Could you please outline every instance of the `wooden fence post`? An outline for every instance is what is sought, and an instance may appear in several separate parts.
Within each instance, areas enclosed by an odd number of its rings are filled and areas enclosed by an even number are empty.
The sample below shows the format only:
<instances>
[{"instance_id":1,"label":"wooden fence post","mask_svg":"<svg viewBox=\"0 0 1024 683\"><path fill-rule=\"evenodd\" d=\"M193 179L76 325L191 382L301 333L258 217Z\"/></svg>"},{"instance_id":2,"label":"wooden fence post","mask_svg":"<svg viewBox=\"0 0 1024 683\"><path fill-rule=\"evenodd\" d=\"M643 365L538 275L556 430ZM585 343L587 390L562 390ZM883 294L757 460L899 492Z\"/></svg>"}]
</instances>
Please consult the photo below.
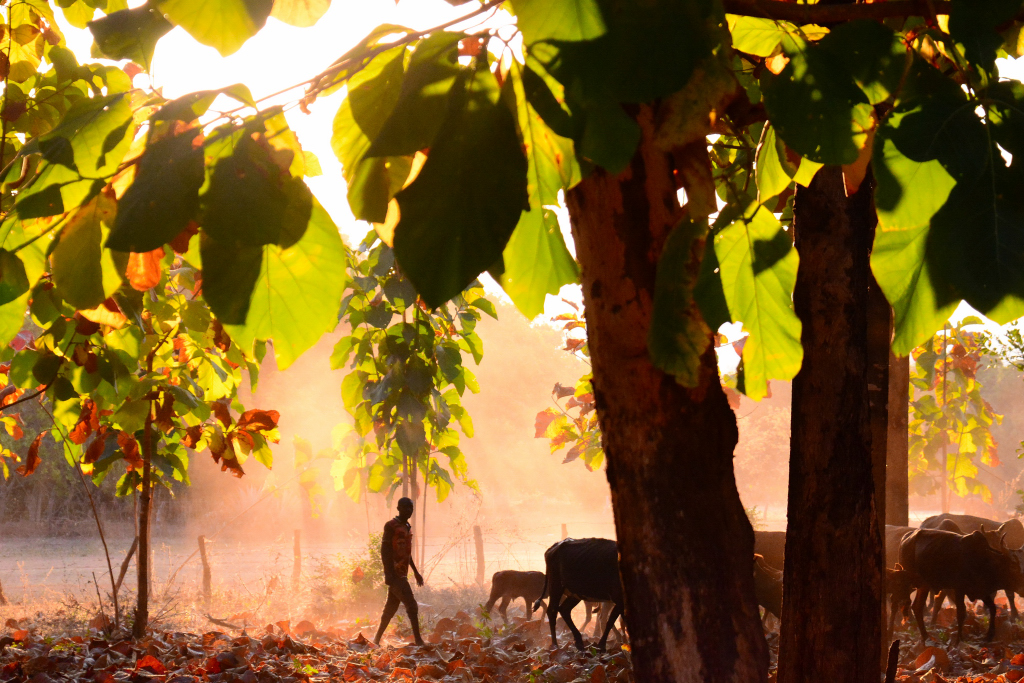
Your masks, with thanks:
<instances>
[{"instance_id":1,"label":"wooden fence post","mask_svg":"<svg viewBox=\"0 0 1024 683\"><path fill-rule=\"evenodd\" d=\"M568 536L567 529L567 524L563 523L561 525L561 537L564 541Z\"/></svg>"},{"instance_id":2,"label":"wooden fence post","mask_svg":"<svg viewBox=\"0 0 1024 683\"><path fill-rule=\"evenodd\" d=\"M477 583L483 586L485 571L485 564L483 538L481 528L477 525L473 526L476 550L477 568Z\"/></svg>"},{"instance_id":3,"label":"wooden fence post","mask_svg":"<svg viewBox=\"0 0 1024 683\"><path fill-rule=\"evenodd\" d=\"M301 579L301 530L297 529L294 532L294 561L292 579L293 589L298 590Z\"/></svg>"},{"instance_id":4,"label":"wooden fence post","mask_svg":"<svg viewBox=\"0 0 1024 683\"><path fill-rule=\"evenodd\" d=\"M203 598L206 608L209 609L212 595L212 581L211 570L206 549L206 540L204 535L199 535L198 540L199 551L203 569Z\"/></svg>"}]
</instances>

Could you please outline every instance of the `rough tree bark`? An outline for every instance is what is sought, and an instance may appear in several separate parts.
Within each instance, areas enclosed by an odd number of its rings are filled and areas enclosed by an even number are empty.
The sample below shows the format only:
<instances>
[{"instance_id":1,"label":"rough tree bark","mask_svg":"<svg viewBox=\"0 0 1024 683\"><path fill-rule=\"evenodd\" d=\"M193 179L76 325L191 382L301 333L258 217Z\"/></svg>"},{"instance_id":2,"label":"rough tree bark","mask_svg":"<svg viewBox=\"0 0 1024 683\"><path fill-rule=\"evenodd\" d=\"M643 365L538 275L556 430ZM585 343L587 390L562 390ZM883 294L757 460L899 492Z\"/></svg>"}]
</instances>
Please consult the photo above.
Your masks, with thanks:
<instances>
[{"instance_id":1,"label":"rough tree bark","mask_svg":"<svg viewBox=\"0 0 1024 683\"><path fill-rule=\"evenodd\" d=\"M778 683L817 681L877 683L879 679L883 550L875 506L868 396L867 306L870 275L869 254L874 215L870 183L864 182L859 191L847 199L840 168L826 167L819 171L809 188L797 188L794 209L795 240L800 259L794 298L795 310L802 322L803 364L793 383L792 424L784 599L778 673Z\"/></svg>"},{"instance_id":2,"label":"rough tree bark","mask_svg":"<svg viewBox=\"0 0 1024 683\"><path fill-rule=\"evenodd\" d=\"M909 440L908 429L910 372L909 357L898 357L890 353L890 365L888 394L889 408L889 426L887 442L886 523L894 525L907 526L909 522L909 464L908 460Z\"/></svg>"},{"instance_id":3,"label":"rough tree bark","mask_svg":"<svg viewBox=\"0 0 1024 683\"><path fill-rule=\"evenodd\" d=\"M648 683L684 681L765 681L769 659L753 592L752 569L753 534L736 489L732 460L737 437L736 420L720 384L713 344L702 356L699 386L688 390L652 365L647 348L657 264L665 239L682 214L676 195L671 157L650 144L650 110L641 106L638 120L645 135L629 168L616 177L598 169L567 194L582 283L598 413L608 460L607 471L614 511L636 679ZM699 265L699 251L689 265L694 271Z\"/></svg>"},{"instance_id":4,"label":"rough tree bark","mask_svg":"<svg viewBox=\"0 0 1024 683\"><path fill-rule=\"evenodd\" d=\"M867 382L871 439L871 452L875 501L886 501L887 457L889 422L888 406L889 398L889 362L892 334L892 309L873 276L869 276L866 340L867 348ZM880 533L885 538L886 511L885 504L876 504L876 518ZM865 184L871 181L870 176L864 180ZM873 243L873 228L870 239Z\"/></svg>"}]
</instances>

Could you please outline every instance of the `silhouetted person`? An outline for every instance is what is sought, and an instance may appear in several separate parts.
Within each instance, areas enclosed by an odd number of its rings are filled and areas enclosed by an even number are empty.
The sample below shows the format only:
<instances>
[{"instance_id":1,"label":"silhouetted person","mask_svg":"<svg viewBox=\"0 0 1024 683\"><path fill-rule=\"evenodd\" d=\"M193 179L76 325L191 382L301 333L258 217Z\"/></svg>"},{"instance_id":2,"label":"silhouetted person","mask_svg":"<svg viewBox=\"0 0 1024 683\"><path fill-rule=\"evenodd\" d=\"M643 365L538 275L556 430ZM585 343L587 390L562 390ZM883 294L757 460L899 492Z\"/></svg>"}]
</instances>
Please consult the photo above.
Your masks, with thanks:
<instances>
[{"instance_id":1,"label":"silhouetted person","mask_svg":"<svg viewBox=\"0 0 1024 683\"><path fill-rule=\"evenodd\" d=\"M379 644L383 634L397 610L400 603L404 605L410 621L416 645L423 645L418 623L418 606L407 577L409 568L411 567L418 585L423 586L423 580L412 559L412 541L411 526L408 521L413 514L414 504L410 498L402 497L397 505L399 515L385 524L381 548L381 555L383 566L385 583L388 587L388 593L379 628L373 642Z\"/></svg>"}]
</instances>

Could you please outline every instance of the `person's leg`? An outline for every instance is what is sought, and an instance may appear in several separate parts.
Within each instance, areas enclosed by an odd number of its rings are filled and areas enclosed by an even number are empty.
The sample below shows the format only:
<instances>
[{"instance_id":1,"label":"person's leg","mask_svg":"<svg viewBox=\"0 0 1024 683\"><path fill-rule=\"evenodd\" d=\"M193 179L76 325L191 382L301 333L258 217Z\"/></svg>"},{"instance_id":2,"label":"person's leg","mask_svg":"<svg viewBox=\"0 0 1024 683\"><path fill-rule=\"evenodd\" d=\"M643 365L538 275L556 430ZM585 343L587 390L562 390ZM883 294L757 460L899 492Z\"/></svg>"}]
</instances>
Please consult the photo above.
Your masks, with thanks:
<instances>
[{"instance_id":1,"label":"person's leg","mask_svg":"<svg viewBox=\"0 0 1024 683\"><path fill-rule=\"evenodd\" d=\"M400 597L396 592L393 587L389 586L386 602L383 611L380 624L376 635L373 641L375 644L379 644L384 632L395 614L401 601Z\"/></svg>"},{"instance_id":2,"label":"person's leg","mask_svg":"<svg viewBox=\"0 0 1024 683\"><path fill-rule=\"evenodd\" d=\"M420 632L418 616L418 605L415 598L410 583L406 578L396 582L395 590L401 593L400 598L405 607L410 622L414 637L414 640L417 645L424 645Z\"/></svg>"}]
</instances>

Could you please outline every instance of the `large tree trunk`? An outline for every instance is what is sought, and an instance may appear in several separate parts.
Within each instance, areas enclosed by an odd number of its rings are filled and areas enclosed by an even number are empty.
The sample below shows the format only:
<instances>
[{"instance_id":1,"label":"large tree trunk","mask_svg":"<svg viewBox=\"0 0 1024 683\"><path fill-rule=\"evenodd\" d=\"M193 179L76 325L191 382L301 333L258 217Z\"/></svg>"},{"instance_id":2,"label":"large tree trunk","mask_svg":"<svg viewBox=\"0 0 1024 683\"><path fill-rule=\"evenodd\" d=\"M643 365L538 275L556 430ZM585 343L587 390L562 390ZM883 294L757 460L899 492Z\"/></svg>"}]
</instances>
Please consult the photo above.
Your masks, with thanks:
<instances>
[{"instance_id":1,"label":"large tree trunk","mask_svg":"<svg viewBox=\"0 0 1024 683\"><path fill-rule=\"evenodd\" d=\"M875 220L870 183L865 181L858 192L847 199L840 169L828 166L819 171L809 188L797 188L794 209L794 233L800 260L794 297L795 310L802 322L803 364L793 383L788 522L785 563L785 585L778 676L779 683L803 683L814 681L877 683L879 679L883 545L877 520L869 418L867 312L871 234Z\"/></svg>"},{"instance_id":2,"label":"large tree trunk","mask_svg":"<svg viewBox=\"0 0 1024 683\"><path fill-rule=\"evenodd\" d=\"M869 276L866 329L867 381L872 465L876 506L876 519L884 544L886 519L885 506L881 502L886 500L887 456L889 421L888 411L889 395L889 362L892 334L892 309L873 276ZM870 176L864 180L865 185L872 181ZM873 229L870 238L873 243Z\"/></svg>"},{"instance_id":3,"label":"large tree trunk","mask_svg":"<svg viewBox=\"0 0 1024 683\"><path fill-rule=\"evenodd\" d=\"M905 526L909 525L909 463L908 459L909 443L908 427L910 372L909 357L898 357L890 353L890 362L888 397L889 403L889 426L887 442L886 524Z\"/></svg>"},{"instance_id":4,"label":"large tree trunk","mask_svg":"<svg viewBox=\"0 0 1024 683\"><path fill-rule=\"evenodd\" d=\"M636 680L651 683L686 681L764 681L767 675L768 655L754 596L752 573L753 534L736 489L732 460L738 434L735 419L720 384L713 345L702 355L699 386L688 390L652 365L647 348L657 264L666 237L681 216L669 156L650 144L650 110L641 106L638 118L645 135L629 169L616 177L598 169L566 195L582 277L595 395L608 460L607 475L611 489ZM697 249L688 269L696 274L701 251Z\"/></svg>"}]
</instances>

